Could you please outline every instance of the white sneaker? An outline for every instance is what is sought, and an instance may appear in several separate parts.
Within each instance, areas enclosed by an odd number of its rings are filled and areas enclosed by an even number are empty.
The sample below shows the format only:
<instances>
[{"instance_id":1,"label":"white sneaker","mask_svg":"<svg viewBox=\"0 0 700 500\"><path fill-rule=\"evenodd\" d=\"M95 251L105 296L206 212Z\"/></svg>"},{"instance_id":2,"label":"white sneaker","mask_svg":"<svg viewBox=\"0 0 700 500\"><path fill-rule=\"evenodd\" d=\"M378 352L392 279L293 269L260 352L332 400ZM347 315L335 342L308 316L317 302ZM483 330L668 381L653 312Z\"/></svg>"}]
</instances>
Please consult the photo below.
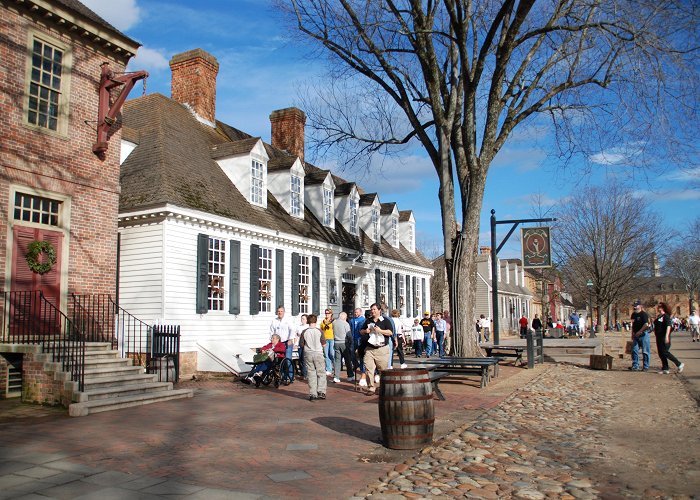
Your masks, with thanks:
<instances>
[{"instance_id":1,"label":"white sneaker","mask_svg":"<svg viewBox=\"0 0 700 500\"><path fill-rule=\"evenodd\" d=\"M333 380L334 383L340 383L340 379L338 377L334 377Z\"/></svg>"},{"instance_id":2,"label":"white sneaker","mask_svg":"<svg viewBox=\"0 0 700 500\"><path fill-rule=\"evenodd\" d=\"M379 383L380 381L380 377L378 374L374 376L374 379L375 383Z\"/></svg>"},{"instance_id":3,"label":"white sneaker","mask_svg":"<svg viewBox=\"0 0 700 500\"><path fill-rule=\"evenodd\" d=\"M668 374L671 372L668 370L662 370L657 373L659 374Z\"/></svg>"},{"instance_id":4,"label":"white sneaker","mask_svg":"<svg viewBox=\"0 0 700 500\"><path fill-rule=\"evenodd\" d=\"M681 373L683 371L684 367L684 363L681 363L678 367L678 373Z\"/></svg>"},{"instance_id":5,"label":"white sneaker","mask_svg":"<svg viewBox=\"0 0 700 500\"><path fill-rule=\"evenodd\" d=\"M333 375L332 374L332 372L330 371L326 371L326 375L329 376Z\"/></svg>"},{"instance_id":6,"label":"white sneaker","mask_svg":"<svg viewBox=\"0 0 700 500\"><path fill-rule=\"evenodd\" d=\"M401 364L400 367L401 369L405 369L407 368L407 364L405 363Z\"/></svg>"},{"instance_id":7,"label":"white sneaker","mask_svg":"<svg viewBox=\"0 0 700 500\"><path fill-rule=\"evenodd\" d=\"M355 381L355 377L353 376L351 376L347 378L348 383L349 382L353 382Z\"/></svg>"},{"instance_id":8,"label":"white sneaker","mask_svg":"<svg viewBox=\"0 0 700 500\"><path fill-rule=\"evenodd\" d=\"M365 377L361 378L359 382L359 386L364 387L368 386L367 385L367 382L365 378L363 378Z\"/></svg>"}]
</instances>

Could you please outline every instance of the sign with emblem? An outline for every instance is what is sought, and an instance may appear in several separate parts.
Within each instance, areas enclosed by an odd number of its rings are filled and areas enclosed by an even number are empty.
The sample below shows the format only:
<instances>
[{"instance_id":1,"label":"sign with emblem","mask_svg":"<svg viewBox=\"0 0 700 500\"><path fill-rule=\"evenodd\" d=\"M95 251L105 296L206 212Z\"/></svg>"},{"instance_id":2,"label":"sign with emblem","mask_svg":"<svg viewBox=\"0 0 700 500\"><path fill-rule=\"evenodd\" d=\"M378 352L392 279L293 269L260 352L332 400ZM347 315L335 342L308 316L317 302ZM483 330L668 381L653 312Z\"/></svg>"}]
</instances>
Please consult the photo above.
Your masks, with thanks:
<instances>
[{"instance_id":1,"label":"sign with emblem","mask_svg":"<svg viewBox=\"0 0 700 500\"><path fill-rule=\"evenodd\" d=\"M521 228L522 256L523 268L527 269L551 267L552 263L551 258L551 248L549 227L531 227L531 228Z\"/></svg>"}]
</instances>

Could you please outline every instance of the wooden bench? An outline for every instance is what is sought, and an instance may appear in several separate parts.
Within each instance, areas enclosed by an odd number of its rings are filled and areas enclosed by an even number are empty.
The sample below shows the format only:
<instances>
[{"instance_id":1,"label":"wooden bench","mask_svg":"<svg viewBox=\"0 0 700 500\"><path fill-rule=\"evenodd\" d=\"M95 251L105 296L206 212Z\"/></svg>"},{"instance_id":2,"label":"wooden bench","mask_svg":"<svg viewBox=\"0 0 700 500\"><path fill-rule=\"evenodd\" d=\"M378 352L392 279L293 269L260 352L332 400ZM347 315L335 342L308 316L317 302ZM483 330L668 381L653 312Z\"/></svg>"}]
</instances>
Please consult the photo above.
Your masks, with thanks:
<instances>
[{"instance_id":1,"label":"wooden bench","mask_svg":"<svg viewBox=\"0 0 700 500\"><path fill-rule=\"evenodd\" d=\"M505 358L514 357L514 364L519 362L521 366L524 364L523 353L525 351L525 347L521 346L510 346L495 345L491 346L483 346L486 352L487 356L492 357Z\"/></svg>"},{"instance_id":2,"label":"wooden bench","mask_svg":"<svg viewBox=\"0 0 700 500\"><path fill-rule=\"evenodd\" d=\"M485 387L491 381L491 367L493 367L493 376L498 376L498 365L500 360L496 357L480 358L462 358L455 357L451 358L441 358L430 361L437 366L440 370L452 374L458 375L469 374L480 375L480 387Z\"/></svg>"},{"instance_id":3,"label":"wooden bench","mask_svg":"<svg viewBox=\"0 0 700 500\"><path fill-rule=\"evenodd\" d=\"M448 372L438 371L429 371L429 376L433 391L439 400L444 400L446 399L439 387L439 383L441 379L448 376L449 374Z\"/></svg>"}]
</instances>

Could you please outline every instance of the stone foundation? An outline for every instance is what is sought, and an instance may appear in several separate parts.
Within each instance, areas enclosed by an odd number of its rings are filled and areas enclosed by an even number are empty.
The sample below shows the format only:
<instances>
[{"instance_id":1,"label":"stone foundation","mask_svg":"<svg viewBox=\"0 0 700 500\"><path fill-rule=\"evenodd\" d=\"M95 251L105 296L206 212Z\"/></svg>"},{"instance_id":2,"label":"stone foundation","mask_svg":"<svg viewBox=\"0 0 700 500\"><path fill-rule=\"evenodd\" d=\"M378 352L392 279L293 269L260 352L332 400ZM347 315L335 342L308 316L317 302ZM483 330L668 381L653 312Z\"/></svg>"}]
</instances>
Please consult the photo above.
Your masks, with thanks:
<instances>
[{"instance_id":1,"label":"stone foundation","mask_svg":"<svg viewBox=\"0 0 700 500\"><path fill-rule=\"evenodd\" d=\"M196 350L191 352L180 352L179 357L179 374L180 380L184 380L188 379L197 372L197 354Z\"/></svg>"},{"instance_id":2,"label":"stone foundation","mask_svg":"<svg viewBox=\"0 0 700 500\"><path fill-rule=\"evenodd\" d=\"M0 353L0 399L5 399L7 394L8 375L9 365L6 359Z\"/></svg>"}]
</instances>

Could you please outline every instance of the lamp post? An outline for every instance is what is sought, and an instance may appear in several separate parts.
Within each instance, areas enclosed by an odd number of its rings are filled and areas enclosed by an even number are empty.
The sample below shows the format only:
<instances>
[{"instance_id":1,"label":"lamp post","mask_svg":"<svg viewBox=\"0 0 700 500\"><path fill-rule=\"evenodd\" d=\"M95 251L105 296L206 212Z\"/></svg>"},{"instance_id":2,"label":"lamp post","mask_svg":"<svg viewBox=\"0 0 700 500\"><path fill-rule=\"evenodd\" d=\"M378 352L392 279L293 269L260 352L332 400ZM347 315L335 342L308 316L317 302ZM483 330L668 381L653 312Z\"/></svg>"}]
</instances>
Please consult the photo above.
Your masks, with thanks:
<instances>
[{"instance_id":1,"label":"lamp post","mask_svg":"<svg viewBox=\"0 0 700 500\"><path fill-rule=\"evenodd\" d=\"M586 284L588 289L589 295L589 306L591 326L591 329L589 338L596 338L593 320L592 294L593 284L592 280L589 279Z\"/></svg>"}]
</instances>

